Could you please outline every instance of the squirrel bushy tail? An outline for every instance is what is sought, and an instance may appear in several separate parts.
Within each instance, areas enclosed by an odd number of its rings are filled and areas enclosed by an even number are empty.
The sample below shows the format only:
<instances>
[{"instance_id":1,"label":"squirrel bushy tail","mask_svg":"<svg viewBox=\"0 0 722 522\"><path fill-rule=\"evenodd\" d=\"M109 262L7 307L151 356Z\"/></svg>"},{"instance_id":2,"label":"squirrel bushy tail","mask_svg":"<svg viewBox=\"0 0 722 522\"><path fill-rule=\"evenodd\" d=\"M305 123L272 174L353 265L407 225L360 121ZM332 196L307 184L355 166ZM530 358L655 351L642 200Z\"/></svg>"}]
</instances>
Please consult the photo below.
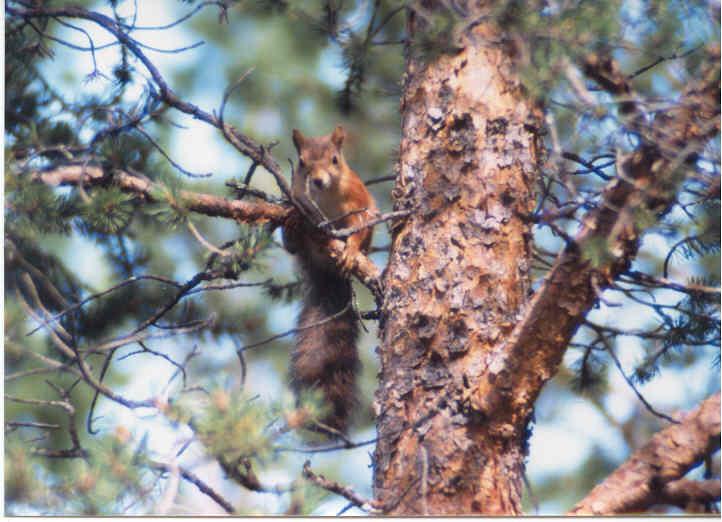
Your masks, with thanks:
<instances>
[{"instance_id":1,"label":"squirrel bushy tail","mask_svg":"<svg viewBox=\"0 0 722 522\"><path fill-rule=\"evenodd\" d=\"M299 318L295 349L291 357L291 385L298 398L301 391L320 390L323 397L324 416L316 420L323 425L345 434L352 413L357 403L356 376L361 366L356 346L359 330L358 320L352 305L352 290L350 280L335 272L307 264L302 267L304 274L304 295L301 313Z\"/></svg>"},{"instance_id":2,"label":"squirrel bushy tail","mask_svg":"<svg viewBox=\"0 0 722 522\"><path fill-rule=\"evenodd\" d=\"M348 274L355 255L368 252L374 230L364 225L378 213L375 202L361 179L348 165L342 153L345 130L338 125L330 135L309 138L294 128L293 141L300 158L292 178L292 196L299 211L295 217L293 213L284 225L284 245L289 252L296 255L302 270L305 292L290 369L291 385L298 399L307 391L319 390L322 396L324 411L320 418L304 420L304 412L289 425L305 423L307 427L329 434L344 433L357 403L356 378L360 365L356 344L359 325L352 303L352 286ZM344 254L340 262L329 257L325 244L327 240L313 224L330 220L338 228L360 227L358 231L346 238Z\"/></svg>"}]
</instances>

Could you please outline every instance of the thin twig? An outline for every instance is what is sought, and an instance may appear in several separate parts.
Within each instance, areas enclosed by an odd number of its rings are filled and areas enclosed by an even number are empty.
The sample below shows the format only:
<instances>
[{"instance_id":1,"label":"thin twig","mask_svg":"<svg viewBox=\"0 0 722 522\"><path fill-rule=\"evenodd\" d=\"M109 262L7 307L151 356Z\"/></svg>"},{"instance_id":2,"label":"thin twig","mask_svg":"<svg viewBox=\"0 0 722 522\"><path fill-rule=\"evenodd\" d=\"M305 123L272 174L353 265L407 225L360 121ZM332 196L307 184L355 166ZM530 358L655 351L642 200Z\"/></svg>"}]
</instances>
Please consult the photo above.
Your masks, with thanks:
<instances>
[{"instance_id":1,"label":"thin twig","mask_svg":"<svg viewBox=\"0 0 722 522\"><path fill-rule=\"evenodd\" d=\"M182 478L187 481L193 484L204 494L210 498L225 510L228 514L233 514L235 510L230 502L221 495L210 486L189 470L181 466L176 466ZM159 462L152 462L150 467L166 472L171 471L171 465Z\"/></svg>"},{"instance_id":2,"label":"thin twig","mask_svg":"<svg viewBox=\"0 0 722 522\"><path fill-rule=\"evenodd\" d=\"M314 328L334 320L336 319L351 309L351 303L348 303L344 308L332 315L313 323L297 327L272 336L263 340L243 347L236 352L244 352L250 349L258 347L269 343L273 341L305 330L310 328Z\"/></svg>"},{"instance_id":3,"label":"thin twig","mask_svg":"<svg viewBox=\"0 0 722 522\"><path fill-rule=\"evenodd\" d=\"M678 424L679 422L671 417L663 413L658 411L648 402L625 372L611 345L607 339L601 332L597 332L598 337L613 360L619 372L638 398L649 412L655 416L664 419L673 424Z\"/></svg>"},{"instance_id":4,"label":"thin twig","mask_svg":"<svg viewBox=\"0 0 722 522\"><path fill-rule=\"evenodd\" d=\"M355 493L352 488L327 479L322 475L315 474L310 468L310 461L307 460L303 466L303 477L318 486L326 490L339 495L348 500L356 506L366 512L373 513L379 513L378 503L373 500L369 500L362 497Z\"/></svg>"}]
</instances>

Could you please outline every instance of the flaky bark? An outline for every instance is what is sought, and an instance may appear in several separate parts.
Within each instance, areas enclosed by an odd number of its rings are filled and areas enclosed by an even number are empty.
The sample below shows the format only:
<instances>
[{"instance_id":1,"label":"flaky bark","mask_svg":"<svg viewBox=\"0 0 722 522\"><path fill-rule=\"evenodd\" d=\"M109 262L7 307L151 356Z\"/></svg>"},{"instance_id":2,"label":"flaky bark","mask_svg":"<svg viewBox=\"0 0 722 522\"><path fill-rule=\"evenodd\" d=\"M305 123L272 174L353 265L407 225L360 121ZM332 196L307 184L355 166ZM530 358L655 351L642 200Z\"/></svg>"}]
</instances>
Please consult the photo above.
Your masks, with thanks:
<instances>
[{"instance_id":1,"label":"flaky bark","mask_svg":"<svg viewBox=\"0 0 722 522\"><path fill-rule=\"evenodd\" d=\"M511 53L494 26L478 22L483 12L470 13L458 54L444 55L428 64L414 57L407 58L402 110L403 137L400 149L400 171L394 191L396 208L415 208L415 213L396 230L385 280L384 327L382 333L380 386L377 396L379 442L375 453L375 496L389 514L520 513L526 418L501 422L478 415L469 407L469 397L489 372L488 354L512 331L529 290L530 230L522 217L531 211L534 203L532 189L537 169L536 132L539 114L524 100ZM411 15L412 35L421 20Z\"/></svg>"},{"instance_id":2,"label":"flaky bark","mask_svg":"<svg viewBox=\"0 0 722 522\"><path fill-rule=\"evenodd\" d=\"M680 424L673 425L654 435L649 443L637 451L622 465L593 490L571 510L569 514L611 514L640 512L655 504L665 504L684 505L688 502L702 502L720 499L719 481L696 482L688 480L677 480L710 453L720 448L720 394L718 393L703 402L699 407L685 416Z\"/></svg>"}]
</instances>

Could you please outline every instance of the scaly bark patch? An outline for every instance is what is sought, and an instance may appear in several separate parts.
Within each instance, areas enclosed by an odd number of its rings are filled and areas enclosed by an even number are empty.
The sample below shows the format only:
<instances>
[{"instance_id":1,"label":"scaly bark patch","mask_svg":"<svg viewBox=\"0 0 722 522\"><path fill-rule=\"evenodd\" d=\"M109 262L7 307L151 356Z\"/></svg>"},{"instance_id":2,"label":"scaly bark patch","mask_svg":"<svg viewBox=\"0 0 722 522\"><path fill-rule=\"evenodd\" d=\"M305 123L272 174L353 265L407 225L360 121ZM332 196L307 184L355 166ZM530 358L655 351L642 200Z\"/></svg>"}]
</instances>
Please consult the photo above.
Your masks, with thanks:
<instances>
[{"instance_id":1,"label":"scaly bark patch","mask_svg":"<svg viewBox=\"0 0 722 522\"><path fill-rule=\"evenodd\" d=\"M481 24L465 28L460 52L425 63L413 56L407 59L402 111L403 138L400 149L400 170L394 191L395 209L416 208L415 213L395 230L389 264L385 277L384 329L382 333L380 386L376 398L379 437L375 466L375 494L390 514L520 513L527 418L499 424L470 408L470 394L488 373L488 353L513 330L529 291L530 229L522 217L533 210L533 188L537 170L538 111L525 99L514 68L512 51L493 26ZM411 33L419 29L411 15ZM478 19L478 12L468 19Z\"/></svg>"}]
</instances>

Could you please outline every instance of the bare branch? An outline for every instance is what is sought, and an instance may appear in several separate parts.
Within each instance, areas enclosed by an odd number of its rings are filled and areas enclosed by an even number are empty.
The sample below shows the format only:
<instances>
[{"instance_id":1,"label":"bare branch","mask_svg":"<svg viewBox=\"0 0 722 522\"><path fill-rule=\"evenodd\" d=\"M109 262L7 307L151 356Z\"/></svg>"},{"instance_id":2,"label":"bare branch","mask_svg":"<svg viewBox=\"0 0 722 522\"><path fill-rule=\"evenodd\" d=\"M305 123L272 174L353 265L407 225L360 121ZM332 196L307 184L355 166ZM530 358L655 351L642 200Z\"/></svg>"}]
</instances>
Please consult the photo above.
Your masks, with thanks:
<instances>
[{"instance_id":1,"label":"bare branch","mask_svg":"<svg viewBox=\"0 0 722 522\"><path fill-rule=\"evenodd\" d=\"M332 446L304 448L282 447L278 447L274 448L274 452L282 453L283 452L287 452L307 454L311 454L329 452L355 448L364 446L374 444L379 440L375 436L374 438L358 442L351 442L351 444L346 443Z\"/></svg>"},{"instance_id":2,"label":"bare branch","mask_svg":"<svg viewBox=\"0 0 722 522\"><path fill-rule=\"evenodd\" d=\"M679 53L673 53L667 56L661 56L649 64L640 68L628 76L627 79L630 80L644 73L662 63L668 61L684 58L690 55L699 50L702 46L700 45L683 52Z\"/></svg>"},{"instance_id":3,"label":"bare branch","mask_svg":"<svg viewBox=\"0 0 722 522\"><path fill-rule=\"evenodd\" d=\"M78 302L47 319L48 323L56 321L68 313L80 308L89 302L104 296L128 285L144 280L152 280L175 286L180 288L180 284L165 277L152 275L141 275L139 276L134 276L122 281L103 291L91 295ZM25 335L31 335L40 329L44 325L40 325L29 332Z\"/></svg>"},{"instance_id":4,"label":"bare branch","mask_svg":"<svg viewBox=\"0 0 722 522\"><path fill-rule=\"evenodd\" d=\"M81 446L77 431L75 426L76 418L76 411L74 406L69 400L68 393L54 386L55 389L61 394L62 400L47 400L23 398L5 394L4 399L17 403L38 406L49 406L63 409L67 414L68 419L67 430L73 444L71 448L57 450L45 448L39 448L35 447L31 448L31 452L37 455L52 458L85 458L88 454Z\"/></svg>"},{"instance_id":5,"label":"bare branch","mask_svg":"<svg viewBox=\"0 0 722 522\"><path fill-rule=\"evenodd\" d=\"M164 25L156 26L138 26L134 24L127 24L119 23L120 26L131 31L147 31L166 30L175 27L196 15L200 11L209 6L213 5L218 6L221 12L221 16L225 15L228 7L226 3L222 1L205 1L199 4L192 11L172 22Z\"/></svg>"},{"instance_id":6,"label":"bare branch","mask_svg":"<svg viewBox=\"0 0 722 522\"><path fill-rule=\"evenodd\" d=\"M154 509L152 514L163 516L163 515L167 515L179 491L181 473L180 468L176 463L167 464L166 471L169 471L170 476L167 481L166 488Z\"/></svg>"},{"instance_id":7,"label":"bare branch","mask_svg":"<svg viewBox=\"0 0 722 522\"><path fill-rule=\"evenodd\" d=\"M325 478L324 476L315 474L310 468L310 461L305 461L303 468L303 477L318 486L331 492L339 495L348 500L354 505L360 508L364 511L372 513L380 513L380 509L375 501L366 499L360 496L351 488Z\"/></svg>"},{"instance_id":8,"label":"bare branch","mask_svg":"<svg viewBox=\"0 0 722 522\"><path fill-rule=\"evenodd\" d=\"M667 421L674 424L679 423L675 419L663 413L656 410L646 399L637 388L629 376L625 373L620 361L608 339L604 336L601 330L589 323L584 323L595 331L597 334L605 349L612 359L617 369L632 390L648 411L654 415Z\"/></svg>"},{"instance_id":9,"label":"bare branch","mask_svg":"<svg viewBox=\"0 0 722 522\"><path fill-rule=\"evenodd\" d=\"M5 424L7 427L14 428L23 428L50 429L59 429L62 427L57 424L53 424L38 422L32 422L10 421L6 421Z\"/></svg>"},{"instance_id":10,"label":"bare branch","mask_svg":"<svg viewBox=\"0 0 722 522\"><path fill-rule=\"evenodd\" d=\"M721 483L720 479L714 479L697 481L686 479L681 479L665 484L658 498L653 503L660 504L674 505L684 509L691 504L703 504L711 502L718 502L720 499Z\"/></svg>"},{"instance_id":11,"label":"bare branch","mask_svg":"<svg viewBox=\"0 0 722 522\"><path fill-rule=\"evenodd\" d=\"M390 175L388 176L384 176L376 178L375 178L365 181L365 185L370 185L385 182L393 181L397 180L395 175Z\"/></svg>"},{"instance_id":12,"label":"bare branch","mask_svg":"<svg viewBox=\"0 0 722 522\"><path fill-rule=\"evenodd\" d=\"M639 512L665 499L676 498L686 489L687 482L673 485L675 480L681 477L708 454L720 448L720 394L718 393L707 399L696 409L680 418L681 423L668 427L652 437L651 441L637 451L623 464L592 491L569 512L574 515L588 514L609 515L620 513ZM716 495L719 499L719 488Z\"/></svg>"},{"instance_id":13,"label":"bare branch","mask_svg":"<svg viewBox=\"0 0 722 522\"><path fill-rule=\"evenodd\" d=\"M381 223L395 219L408 216L413 213L416 209L407 209L405 210L390 212L369 220L359 226L340 229L331 229L326 232L331 236L337 238L346 238L360 231L374 226ZM320 223L319 226L324 227Z\"/></svg>"},{"instance_id":14,"label":"bare branch","mask_svg":"<svg viewBox=\"0 0 722 522\"><path fill-rule=\"evenodd\" d=\"M695 284L683 284L664 278L659 278L637 271L629 271L619 279L622 281L629 280L641 285L659 288L666 288L688 294L706 294L719 295L722 293L722 289L718 288Z\"/></svg>"},{"instance_id":15,"label":"bare branch","mask_svg":"<svg viewBox=\"0 0 722 522\"><path fill-rule=\"evenodd\" d=\"M229 514L233 514L235 511L231 503L193 473L189 470L181 466L175 466L178 470L182 478L193 484L203 493L213 500ZM172 466L168 464L158 462L150 463L153 468L161 470L165 472L172 472Z\"/></svg>"},{"instance_id":16,"label":"bare branch","mask_svg":"<svg viewBox=\"0 0 722 522\"><path fill-rule=\"evenodd\" d=\"M343 315L351 309L351 302L334 314L331 315L313 323L293 328L267 338L258 342L241 347L236 352L240 354L250 349L265 345L273 341L308 329L315 328L324 324L332 321Z\"/></svg>"},{"instance_id":17,"label":"bare branch","mask_svg":"<svg viewBox=\"0 0 722 522\"><path fill-rule=\"evenodd\" d=\"M195 226L190 219L187 219L186 222L187 227L198 242L202 245L208 250L223 257L229 256L230 252L220 249L205 239Z\"/></svg>"}]
</instances>

